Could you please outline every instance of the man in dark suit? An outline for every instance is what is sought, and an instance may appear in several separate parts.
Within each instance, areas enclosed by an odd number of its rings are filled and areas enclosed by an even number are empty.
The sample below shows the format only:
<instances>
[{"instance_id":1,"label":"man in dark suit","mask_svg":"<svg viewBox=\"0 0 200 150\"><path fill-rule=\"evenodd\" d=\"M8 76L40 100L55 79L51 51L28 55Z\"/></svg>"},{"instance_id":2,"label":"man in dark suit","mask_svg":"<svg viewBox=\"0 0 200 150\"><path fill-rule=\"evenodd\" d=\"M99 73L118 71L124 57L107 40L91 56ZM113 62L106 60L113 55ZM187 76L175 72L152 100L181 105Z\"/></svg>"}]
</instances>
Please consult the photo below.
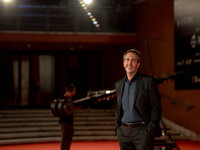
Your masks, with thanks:
<instances>
[{"instance_id":1,"label":"man in dark suit","mask_svg":"<svg viewBox=\"0 0 200 150\"><path fill-rule=\"evenodd\" d=\"M115 84L117 96L117 100L116 123L116 132L118 137L119 143L121 150L154 150L154 137L156 133L159 128L159 122L161 118L161 107L160 96L155 78L151 76L147 75L139 74L138 70L140 66L140 52L134 49L131 49L124 53L123 60L123 65L126 72L126 76Z\"/></svg>"}]
</instances>

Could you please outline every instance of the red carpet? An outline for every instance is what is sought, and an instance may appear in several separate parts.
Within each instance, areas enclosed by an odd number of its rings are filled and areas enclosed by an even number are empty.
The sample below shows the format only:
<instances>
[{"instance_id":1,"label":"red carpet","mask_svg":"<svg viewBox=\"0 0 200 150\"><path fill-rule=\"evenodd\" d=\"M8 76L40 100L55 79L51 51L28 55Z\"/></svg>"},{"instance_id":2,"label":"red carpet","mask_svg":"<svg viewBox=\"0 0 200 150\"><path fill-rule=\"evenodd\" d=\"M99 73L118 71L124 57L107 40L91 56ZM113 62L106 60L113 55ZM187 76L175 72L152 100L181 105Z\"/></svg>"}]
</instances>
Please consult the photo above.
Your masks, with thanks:
<instances>
[{"instance_id":1,"label":"red carpet","mask_svg":"<svg viewBox=\"0 0 200 150\"><path fill-rule=\"evenodd\" d=\"M119 146L117 141L93 141L91 142L72 142L71 149L69 150L120 150ZM14 145L0 146L0 150L60 150L60 143L40 143L36 144L30 144L18 145ZM200 144L199 142L189 141L176 141L177 144L180 149L181 150L200 150Z\"/></svg>"},{"instance_id":2,"label":"red carpet","mask_svg":"<svg viewBox=\"0 0 200 150\"><path fill-rule=\"evenodd\" d=\"M200 150L200 142L190 141L176 141L177 144L180 149L181 150Z\"/></svg>"},{"instance_id":3,"label":"red carpet","mask_svg":"<svg viewBox=\"0 0 200 150\"><path fill-rule=\"evenodd\" d=\"M119 146L117 141L91 141L89 142L72 142L72 144L70 150L120 150ZM37 144L32 144L16 145L0 146L0 150L60 150L60 143L39 143Z\"/></svg>"}]
</instances>

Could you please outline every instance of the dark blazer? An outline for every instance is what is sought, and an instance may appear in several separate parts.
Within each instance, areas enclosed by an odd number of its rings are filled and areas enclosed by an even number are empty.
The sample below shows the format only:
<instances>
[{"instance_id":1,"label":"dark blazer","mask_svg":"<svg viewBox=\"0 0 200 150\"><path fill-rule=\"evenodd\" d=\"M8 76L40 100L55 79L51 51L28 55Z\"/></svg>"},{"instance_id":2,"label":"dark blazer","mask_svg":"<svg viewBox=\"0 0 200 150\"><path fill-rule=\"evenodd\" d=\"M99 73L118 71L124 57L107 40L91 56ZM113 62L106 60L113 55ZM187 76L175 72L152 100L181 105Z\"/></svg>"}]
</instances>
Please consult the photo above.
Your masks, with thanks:
<instances>
[{"instance_id":1,"label":"dark blazer","mask_svg":"<svg viewBox=\"0 0 200 150\"><path fill-rule=\"evenodd\" d=\"M151 76L140 74L139 71L136 75L137 82L135 92L135 103L134 105L136 109L141 116L142 118L148 126L148 132L152 134L154 136L158 128L159 131L159 124L161 117L161 105L160 96L157 85L157 82L155 78ZM122 104L122 97L125 79L124 81L124 78L115 83L117 97L117 101L116 120L116 129L122 124L121 120L123 115Z\"/></svg>"}]
</instances>

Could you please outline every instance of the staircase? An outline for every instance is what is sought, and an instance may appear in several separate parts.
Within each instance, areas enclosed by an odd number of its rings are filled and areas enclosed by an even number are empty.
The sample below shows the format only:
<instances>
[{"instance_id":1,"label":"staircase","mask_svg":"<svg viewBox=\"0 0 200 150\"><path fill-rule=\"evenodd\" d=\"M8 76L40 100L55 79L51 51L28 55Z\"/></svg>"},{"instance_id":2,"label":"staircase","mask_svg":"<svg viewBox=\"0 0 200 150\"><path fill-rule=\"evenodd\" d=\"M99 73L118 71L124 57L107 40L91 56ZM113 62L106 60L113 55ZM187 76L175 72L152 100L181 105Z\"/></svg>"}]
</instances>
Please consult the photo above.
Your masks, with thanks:
<instances>
[{"instance_id":1,"label":"staircase","mask_svg":"<svg viewBox=\"0 0 200 150\"><path fill-rule=\"evenodd\" d=\"M58 122L58 118L53 116L50 109L13 109L11 110L0 110L0 145L17 144L33 143L46 142L60 142L60 128ZM106 140L117 140L114 130L115 124L115 111L111 109L81 109L75 111L74 118L74 128L75 130L73 140L76 141L85 141Z\"/></svg>"}]
</instances>

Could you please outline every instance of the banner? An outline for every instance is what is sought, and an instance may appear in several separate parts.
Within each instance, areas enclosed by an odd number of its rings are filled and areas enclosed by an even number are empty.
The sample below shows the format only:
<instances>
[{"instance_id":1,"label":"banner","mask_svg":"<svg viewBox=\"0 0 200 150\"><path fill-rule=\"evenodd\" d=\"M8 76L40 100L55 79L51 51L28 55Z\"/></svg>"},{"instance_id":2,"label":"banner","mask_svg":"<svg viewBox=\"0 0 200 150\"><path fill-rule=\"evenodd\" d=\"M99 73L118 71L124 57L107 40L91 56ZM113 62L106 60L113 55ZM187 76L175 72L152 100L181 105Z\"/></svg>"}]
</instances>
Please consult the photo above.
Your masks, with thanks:
<instances>
[{"instance_id":1,"label":"banner","mask_svg":"<svg viewBox=\"0 0 200 150\"><path fill-rule=\"evenodd\" d=\"M180 72L184 71L184 74L175 79L175 88L178 89L199 89L200 87L200 14L200 0L178 0L174 1L175 29L175 72Z\"/></svg>"}]
</instances>

